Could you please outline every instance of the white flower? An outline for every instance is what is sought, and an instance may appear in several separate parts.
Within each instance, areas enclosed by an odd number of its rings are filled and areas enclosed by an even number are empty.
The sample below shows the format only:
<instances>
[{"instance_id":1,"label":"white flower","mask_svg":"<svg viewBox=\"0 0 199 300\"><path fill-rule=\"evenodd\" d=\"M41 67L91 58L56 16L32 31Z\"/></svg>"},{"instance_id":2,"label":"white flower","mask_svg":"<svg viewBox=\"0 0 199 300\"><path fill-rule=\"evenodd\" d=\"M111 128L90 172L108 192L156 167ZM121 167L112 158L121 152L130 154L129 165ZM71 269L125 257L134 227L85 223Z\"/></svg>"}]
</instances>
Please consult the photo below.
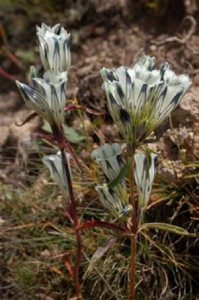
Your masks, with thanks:
<instances>
[{"instance_id":1,"label":"white flower","mask_svg":"<svg viewBox=\"0 0 199 300\"><path fill-rule=\"evenodd\" d=\"M101 185L96 187L96 191L98 192L99 198L104 207L115 217L120 217L128 214L131 209L129 209L129 196L128 196L126 184L123 178L115 187L111 188L106 184ZM106 144L97 149L93 151L92 156L99 164L106 178L109 182L113 181L120 173L120 172L124 166L124 163L121 156L122 150L120 145L116 143L111 144Z\"/></svg>"},{"instance_id":2,"label":"white flower","mask_svg":"<svg viewBox=\"0 0 199 300\"><path fill-rule=\"evenodd\" d=\"M154 57L143 56L133 68L121 67L117 69L109 70L104 68L100 71L104 81L104 86L108 102L108 109L114 121L117 125L126 143L138 144L143 142L151 133L169 114L178 104L192 83L187 75L182 75L178 76L169 69L168 63L163 64L159 70L154 69L154 65L155 61Z\"/></svg>"},{"instance_id":3,"label":"white flower","mask_svg":"<svg viewBox=\"0 0 199 300\"><path fill-rule=\"evenodd\" d=\"M104 184L100 186L96 186L96 190L99 196L99 198L102 204L110 213L113 217L118 218L128 215L128 214L132 209L131 205L128 204L128 200L129 198L128 196L126 187L119 185L111 190L107 185L108 184Z\"/></svg>"},{"instance_id":4,"label":"white flower","mask_svg":"<svg viewBox=\"0 0 199 300\"><path fill-rule=\"evenodd\" d=\"M71 61L71 56L69 46L70 34L62 27L58 24L53 27L47 26L46 24L42 24L41 27L37 26L37 33L39 40L40 45L39 47L41 60L44 68L46 71L49 70L55 74L66 71L69 69Z\"/></svg>"},{"instance_id":5,"label":"white flower","mask_svg":"<svg viewBox=\"0 0 199 300\"><path fill-rule=\"evenodd\" d=\"M119 173L124 165L124 164L121 157L122 150L120 145L116 143L111 144L106 144L100 147L92 152L92 158L96 160L99 164L105 175L109 180L113 180Z\"/></svg>"},{"instance_id":6,"label":"white flower","mask_svg":"<svg viewBox=\"0 0 199 300\"><path fill-rule=\"evenodd\" d=\"M156 170L157 155L153 153L146 153L148 154L141 153L137 153L139 154L135 154L134 158L135 162L135 179L138 191L138 200L140 207L146 208L150 197L152 186L153 181L155 176Z\"/></svg>"},{"instance_id":7,"label":"white flower","mask_svg":"<svg viewBox=\"0 0 199 300\"><path fill-rule=\"evenodd\" d=\"M32 77L33 87L31 87L16 80L17 85L22 96L28 107L34 110L42 117L48 121L51 125L56 124L56 126L60 128L64 122L64 110L66 95L65 89L67 78L67 72L63 72L58 75L55 75L50 72L46 72L43 78L36 77Z\"/></svg>"},{"instance_id":8,"label":"white flower","mask_svg":"<svg viewBox=\"0 0 199 300\"><path fill-rule=\"evenodd\" d=\"M63 163L61 155L61 153L60 151L56 153L56 154L43 157L43 162L49 169L52 177L58 185L62 192L65 197L68 198L68 188L65 171L64 170ZM70 168L70 161L69 163L70 154L67 152L65 152L66 159L68 163L68 164ZM69 168L70 174L71 177L71 171Z\"/></svg>"}]
</instances>

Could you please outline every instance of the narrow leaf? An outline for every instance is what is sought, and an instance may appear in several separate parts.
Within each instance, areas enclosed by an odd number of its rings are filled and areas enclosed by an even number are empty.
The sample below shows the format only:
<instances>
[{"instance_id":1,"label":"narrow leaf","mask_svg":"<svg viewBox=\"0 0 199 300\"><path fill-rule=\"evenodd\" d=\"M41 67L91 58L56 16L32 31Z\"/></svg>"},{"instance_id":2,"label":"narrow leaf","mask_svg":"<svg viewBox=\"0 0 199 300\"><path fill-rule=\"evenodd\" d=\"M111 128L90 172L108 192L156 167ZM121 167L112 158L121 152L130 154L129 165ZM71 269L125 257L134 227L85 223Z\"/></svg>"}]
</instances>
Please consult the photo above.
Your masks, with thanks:
<instances>
[{"instance_id":1,"label":"narrow leaf","mask_svg":"<svg viewBox=\"0 0 199 300\"><path fill-rule=\"evenodd\" d=\"M15 123L16 126L20 127L24 125L30 121L37 116L38 116L38 113L36 112L34 112L32 113L26 117L26 119L20 123Z\"/></svg>"},{"instance_id":2,"label":"narrow leaf","mask_svg":"<svg viewBox=\"0 0 199 300\"><path fill-rule=\"evenodd\" d=\"M102 258L109 249L115 244L116 240L117 239L111 238L113 239L108 240L108 242L107 242L101 247L99 247L93 255L91 259L88 267L83 277L84 281L86 277L92 272L95 267L96 264L98 260Z\"/></svg>"},{"instance_id":3,"label":"narrow leaf","mask_svg":"<svg viewBox=\"0 0 199 300\"><path fill-rule=\"evenodd\" d=\"M147 229L158 229L167 231L172 232L176 234L183 235L189 235L189 232L183 228L175 225L164 223L147 223L143 224L140 228L140 230Z\"/></svg>"},{"instance_id":4,"label":"narrow leaf","mask_svg":"<svg viewBox=\"0 0 199 300\"><path fill-rule=\"evenodd\" d=\"M113 188L119 184L127 174L129 169L132 165L132 159L128 160L117 176L108 184L108 187L112 189Z\"/></svg>"}]
</instances>

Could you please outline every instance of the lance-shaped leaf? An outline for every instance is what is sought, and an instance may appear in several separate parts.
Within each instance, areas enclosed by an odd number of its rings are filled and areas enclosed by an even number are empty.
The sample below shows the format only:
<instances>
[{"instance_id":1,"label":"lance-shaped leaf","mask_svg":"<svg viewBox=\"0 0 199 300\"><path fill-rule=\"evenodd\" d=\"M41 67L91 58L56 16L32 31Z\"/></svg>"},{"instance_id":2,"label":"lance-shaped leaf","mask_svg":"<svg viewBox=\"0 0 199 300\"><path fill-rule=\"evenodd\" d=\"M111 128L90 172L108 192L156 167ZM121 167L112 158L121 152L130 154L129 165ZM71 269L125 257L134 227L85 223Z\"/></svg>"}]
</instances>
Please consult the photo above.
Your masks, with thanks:
<instances>
[{"instance_id":1,"label":"lance-shaped leaf","mask_svg":"<svg viewBox=\"0 0 199 300\"><path fill-rule=\"evenodd\" d=\"M108 187L112 189L113 188L115 187L122 182L123 182L123 181L125 177L128 173L129 169L132 165L132 159L129 159L123 166L120 171L118 175L110 182L109 181Z\"/></svg>"},{"instance_id":2,"label":"lance-shaped leaf","mask_svg":"<svg viewBox=\"0 0 199 300\"><path fill-rule=\"evenodd\" d=\"M68 187L67 182L65 179L65 175L63 163L61 153L60 151L53 155L46 156L43 158L43 162L49 169L52 177L58 185L66 199L68 199ZM68 162L69 167L70 167L70 160L69 162L70 154L67 152L65 152L65 155ZM71 170L69 169L70 171L70 177L71 175Z\"/></svg>"},{"instance_id":3,"label":"lance-shaped leaf","mask_svg":"<svg viewBox=\"0 0 199 300\"><path fill-rule=\"evenodd\" d=\"M143 224L142 224L139 230L140 231L144 230L145 229L157 229L172 232L179 235L194 235L192 234L191 234L185 229L176 225L164 223L145 223Z\"/></svg>"},{"instance_id":4,"label":"lance-shaped leaf","mask_svg":"<svg viewBox=\"0 0 199 300\"><path fill-rule=\"evenodd\" d=\"M155 175L156 169L157 155L153 153L137 153L139 154L135 154L134 158L135 162L135 180L138 191L138 200L140 207L145 208L146 208L150 197L153 182Z\"/></svg>"},{"instance_id":5,"label":"lance-shaped leaf","mask_svg":"<svg viewBox=\"0 0 199 300\"><path fill-rule=\"evenodd\" d=\"M47 24L42 24L41 27L37 26L37 33L39 40L39 47L41 60L45 70L49 70L56 74L68 70L70 66L71 60L70 47L69 49L70 43L70 34L62 27L58 24L52 27L45 25Z\"/></svg>"}]
</instances>

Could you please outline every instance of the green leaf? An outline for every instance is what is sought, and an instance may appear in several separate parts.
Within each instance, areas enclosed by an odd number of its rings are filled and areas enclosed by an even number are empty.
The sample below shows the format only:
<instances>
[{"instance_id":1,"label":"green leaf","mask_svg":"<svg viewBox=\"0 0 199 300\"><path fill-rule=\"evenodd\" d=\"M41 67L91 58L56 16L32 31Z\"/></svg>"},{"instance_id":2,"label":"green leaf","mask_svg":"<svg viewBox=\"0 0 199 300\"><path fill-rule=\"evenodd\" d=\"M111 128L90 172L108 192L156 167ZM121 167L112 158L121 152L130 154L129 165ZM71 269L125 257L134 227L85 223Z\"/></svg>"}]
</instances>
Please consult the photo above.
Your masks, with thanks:
<instances>
[{"instance_id":1,"label":"green leaf","mask_svg":"<svg viewBox=\"0 0 199 300\"><path fill-rule=\"evenodd\" d=\"M19 59L25 63L29 63L34 62L35 58L35 52L31 50L17 50L16 55Z\"/></svg>"},{"instance_id":2,"label":"green leaf","mask_svg":"<svg viewBox=\"0 0 199 300\"><path fill-rule=\"evenodd\" d=\"M66 137L68 141L74 144L77 144L83 141L84 139L85 141L85 136L80 135L73 127L70 127L66 125L64 125L64 130ZM50 126L48 122L46 121L45 121L42 127L43 130L48 133L52 133L51 127Z\"/></svg>"},{"instance_id":3,"label":"green leaf","mask_svg":"<svg viewBox=\"0 0 199 300\"><path fill-rule=\"evenodd\" d=\"M73 127L70 127L66 125L64 125L64 130L67 140L72 143L77 144L85 140L85 136L80 135Z\"/></svg>"},{"instance_id":4,"label":"green leaf","mask_svg":"<svg viewBox=\"0 0 199 300\"><path fill-rule=\"evenodd\" d=\"M172 232L176 234L183 235L190 235L190 233L188 231L181 227L175 225L164 223L147 223L143 224L140 228L140 230L145 229L158 229L167 231Z\"/></svg>"},{"instance_id":5,"label":"green leaf","mask_svg":"<svg viewBox=\"0 0 199 300\"><path fill-rule=\"evenodd\" d=\"M129 159L121 170L119 174L108 184L108 187L112 189L113 188L118 185L127 174L130 167L131 165L132 167L132 160L134 159Z\"/></svg>"}]
</instances>

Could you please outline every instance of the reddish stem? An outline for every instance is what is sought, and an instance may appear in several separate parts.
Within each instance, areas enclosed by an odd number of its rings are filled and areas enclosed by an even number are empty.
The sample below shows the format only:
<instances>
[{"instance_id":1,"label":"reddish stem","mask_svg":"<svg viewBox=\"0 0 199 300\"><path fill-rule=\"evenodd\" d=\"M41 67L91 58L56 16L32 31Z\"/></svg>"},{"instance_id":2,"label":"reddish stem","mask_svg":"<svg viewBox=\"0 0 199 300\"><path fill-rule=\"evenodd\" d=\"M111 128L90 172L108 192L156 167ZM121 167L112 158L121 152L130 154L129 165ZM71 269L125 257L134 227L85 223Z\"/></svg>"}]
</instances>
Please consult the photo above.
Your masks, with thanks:
<instances>
[{"instance_id":1,"label":"reddish stem","mask_svg":"<svg viewBox=\"0 0 199 300\"><path fill-rule=\"evenodd\" d=\"M61 151L62 161L65 172L65 181L67 182L70 200L70 204L68 208L68 203L66 203L66 208L69 214L72 221L73 227L75 232L77 244L77 253L75 269L74 276L74 282L77 299L77 300L81 300L82 298L80 285L79 280L79 270L81 261L82 251L81 237L80 233L78 229L79 223L77 212L75 199L73 189L70 172L68 162L66 158L65 151L65 139L64 132L63 128L59 128L56 126L52 126L52 131L55 139L59 145L60 151Z\"/></svg>"},{"instance_id":2,"label":"reddish stem","mask_svg":"<svg viewBox=\"0 0 199 300\"><path fill-rule=\"evenodd\" d=\"M13 76L7 72L1 67L0 68L0 75L1 75L5 78L11 81L15 81L15 80L14 76Z\"/></svg>"},{"instance_id":3,"label":"reddish stem","mask_svg":"<svg viewBox=\"0 0 199 300\"><path fill-rule=\"evenodd\" d=\"M106 228L114 230L123 232L124 234L126 231L126 229L121 227L107 222L95 220L91 221L89 221L85 223L79 224L78 229L79 230L90 229L88 228L99 227Z\"/></svg>"},{"instance_id":4,"label":"reddish stem","mask_svg":"<svg viewBox=\"0 0 199 300\"><path fill-rule=\"evenodd\" d=\"M79 222L77 214L76 205L73 190L71 178L69 169L68 162L66 158L64 150L61 147L61 152L63 164L65 168L65 176L66 176L65 180L67 181L68 185L69 194L70 198L70 209L71 213L70 214L73 221L73 224L76 236L77 246L77 256L75 269L74 278L75 276L74 281L77 298L78 299L82 299L80 288L79 279L79 271L81 260L82 253L81 236L79 230L78 231Z\"/></svg>"}]
</instances>

